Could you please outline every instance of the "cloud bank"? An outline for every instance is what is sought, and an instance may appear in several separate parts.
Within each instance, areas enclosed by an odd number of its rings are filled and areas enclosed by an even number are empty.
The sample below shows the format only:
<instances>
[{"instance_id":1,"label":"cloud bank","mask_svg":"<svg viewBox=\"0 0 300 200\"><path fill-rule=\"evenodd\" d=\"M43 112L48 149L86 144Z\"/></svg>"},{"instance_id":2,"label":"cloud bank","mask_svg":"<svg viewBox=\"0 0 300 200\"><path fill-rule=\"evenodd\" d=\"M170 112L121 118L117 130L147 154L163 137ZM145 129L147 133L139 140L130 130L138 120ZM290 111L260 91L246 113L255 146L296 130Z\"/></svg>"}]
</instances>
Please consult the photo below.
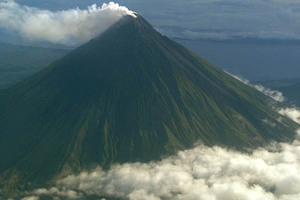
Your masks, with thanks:
<instances>
[{"instance_id":1,"label":"cloud bank","mask_svg":"<svg viewBox=\"0 0 300 200\"><path fill-rule=\"evenodd\" d=\"M0 28L17 33L24 39L31 41L46 41L48 42L66 45L76 45L81 44L95 37L105 30L123 16L128 15L135 16L133 11L128 10L127 8L113 2L106 4L105 2L100 8L95 4L92 5L83 10L78 8L53 12L48 10L44 10L32 7L23 6L13 1L0 1Z\"/></svg>"},{"instance_id":2,"label":"cloud bank","mask_svg":"<svg viewBox=\"0 0 300 200\"><path fill-rule=\"evenodd\" d=\"M201 1L187 0L183 2L178 0L166 0L160 3L156 0L151 1L148 6L143 7L135 3L131 3L133 0L127 0L130 7L135 9L148 18L164 33L169 36L182 38L197 39L227 40L230 39L251 38L269 40L300 40L300 5L299 1L283 0L203 0ZM154 14L150 10L155 10Z\"/></svg>"},{"instance_id":3,"label":"cloud bank","mask_svg":"<svg viewBox=\"0 0 300 200\"><path fill-rule=\"evenodd\" d=\"M99 167L60 179L50 188L40 188L29 192L25 192L23 200L37 200L45 197L49 197L57 199L97 199L116 198L134 200L138 200L142 199L149 200L229 200L233 199L246 200L300 200L300 129L296 131L296 136L294 141L290 143L281 143L273 142L269 146L257 149L247 153L243 153L218 146L210 147L200 145L188 150L180 151L175 155L161 160L148 163L128 163L115 165L106 171ZM295 108L282 108L278 112L288 117L300 124L300 111ZM271 90L257 86L255 88L269 95L275 99L281 101L282 94L275 94ZM253 86L248 80L235 77L247 84Z\"/></svg>"},{"instance_id":4,"label":"cloud bank","mask_svg":"<svg viewBox=\"0 0 300 200\"><path fill-rule=\"evenodd\" d=\"M57 181L57 185L49 189L41 188L28 193L28 197L37 198L43 196L50 196L59 198L78 199L88 199L89 197L110 198L123 198L133 200L145 199L146 200L158 200L162 199L169 200L182 200L186 199L195 200L227 200L231 199L248 200L291 200L300 198L300 141L296 139L293 143L289 144L285 143L275 143L264 149L259 149L249 154L242 153L219 147L210 148L205 146L199 146L189 150L181 151L176 155L162 160L158 162L152 162L148 164L136 163L126 164L113 166L109 171L103 171L100 167L90 171L83 172L78 175L71 175L63 179Z\"/></svg>"}]
</instances>

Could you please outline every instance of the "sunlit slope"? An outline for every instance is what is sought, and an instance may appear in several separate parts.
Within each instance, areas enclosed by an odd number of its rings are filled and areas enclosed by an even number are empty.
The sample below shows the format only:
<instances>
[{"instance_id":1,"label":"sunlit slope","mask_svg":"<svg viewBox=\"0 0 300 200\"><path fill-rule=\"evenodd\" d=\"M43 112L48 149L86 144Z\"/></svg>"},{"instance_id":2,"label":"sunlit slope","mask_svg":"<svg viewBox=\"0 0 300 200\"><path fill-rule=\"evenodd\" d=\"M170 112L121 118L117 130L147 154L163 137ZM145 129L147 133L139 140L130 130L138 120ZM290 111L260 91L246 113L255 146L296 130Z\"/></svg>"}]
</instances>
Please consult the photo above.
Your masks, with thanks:
<instances>
[{"instance_id":1,"label":"sunlit slope","mask_svg":"<svg viewBox=\"0 0 300 200\"><path fill-rule=\"evenodd\" d=\"M177 150L191 147L196 140L208 145L220 145L240 149L252 148L267 144L270 140L285 141L292 139L297 125L271 109L273 101L250 87L238 81L185 48L158 33L141 17L134 18L129 16L124 18L101 35L53 63L49 67L11 88L0 93L0 172L9 174L14 173L31 180L46 180L56 174L70 170L75 171L96 165L107 167L112 163L119 163L135 161L149 161L171 153Z\"/></svg>"}]
</instances>

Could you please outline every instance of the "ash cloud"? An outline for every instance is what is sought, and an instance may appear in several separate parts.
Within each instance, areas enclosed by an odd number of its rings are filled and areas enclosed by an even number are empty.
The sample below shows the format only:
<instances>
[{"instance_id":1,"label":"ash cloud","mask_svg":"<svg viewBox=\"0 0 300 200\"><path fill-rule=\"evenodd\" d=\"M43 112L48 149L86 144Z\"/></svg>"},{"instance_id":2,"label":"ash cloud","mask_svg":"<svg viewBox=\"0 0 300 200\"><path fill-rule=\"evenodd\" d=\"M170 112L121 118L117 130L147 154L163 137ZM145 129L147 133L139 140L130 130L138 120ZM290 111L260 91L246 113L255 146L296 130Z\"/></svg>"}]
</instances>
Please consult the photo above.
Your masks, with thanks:
<instances>
[{"instance_id":1,"label":"ash cloud","mask_svg":"<svg viewBox=\"0 0 300 200\"><path fill-rule=\"evenodd\" d=\"M113 2L106 4L105 2L100 8L95 4L92 5L83 10L78 8L71 9L52 12L52 11L31 7L21 5L13 1L0 1L0 28L4 29L7 31L18 33L23 39L30 41L44 42L44 41L53 43L73 46L81 44L95 37L105 30L123 16L128 15L135 17L134 12L129 10L125 7Z\"/></svg>"}]
</instances>

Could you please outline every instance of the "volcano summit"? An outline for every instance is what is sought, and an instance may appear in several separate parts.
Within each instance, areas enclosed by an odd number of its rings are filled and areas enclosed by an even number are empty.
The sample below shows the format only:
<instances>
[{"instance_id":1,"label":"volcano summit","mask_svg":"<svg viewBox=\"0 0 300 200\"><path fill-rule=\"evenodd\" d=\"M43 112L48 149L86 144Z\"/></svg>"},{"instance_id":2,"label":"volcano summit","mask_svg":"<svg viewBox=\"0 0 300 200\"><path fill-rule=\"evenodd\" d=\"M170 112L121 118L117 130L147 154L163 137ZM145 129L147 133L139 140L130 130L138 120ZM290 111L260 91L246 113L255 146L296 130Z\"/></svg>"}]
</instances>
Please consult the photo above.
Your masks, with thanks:
<instances>
[{"instance_id":1,"label":"volcano summit","mask_svg":"<svg viewBox=\"0 0 300 200\"><path fill-rule=\"evenodd\" d=\"M0 92L0 169L2 185L9 192L16 185L23 184L27 187L43 184L55 177L91 168L96 165L106 168L115 163L134 162L146 162L159 159L163 156L172 154L178 150L191 148L196 141L209 146L218 145L243 150L268 144L271 140L280 141L292 141L298 125L272 109L275 104L273 100L252 88L242 83L192 52L154 30L146 20L137 15L137 17L125 16L99 36L69 53L64 57L54 62L45 69L12 87Z\"/></svg>"}]
</instances>

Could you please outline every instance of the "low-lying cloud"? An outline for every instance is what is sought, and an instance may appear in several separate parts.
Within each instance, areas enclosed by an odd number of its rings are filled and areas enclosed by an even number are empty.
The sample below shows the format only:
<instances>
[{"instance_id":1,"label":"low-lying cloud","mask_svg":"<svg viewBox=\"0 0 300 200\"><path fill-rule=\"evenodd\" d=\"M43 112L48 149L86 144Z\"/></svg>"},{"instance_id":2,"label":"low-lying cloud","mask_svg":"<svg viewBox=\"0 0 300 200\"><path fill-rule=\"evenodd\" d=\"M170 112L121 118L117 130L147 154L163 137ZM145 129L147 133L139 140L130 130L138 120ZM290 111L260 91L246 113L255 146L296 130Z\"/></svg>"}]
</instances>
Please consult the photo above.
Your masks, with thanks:
<instances>
[{"instance_id":1,"label":"low-lying cloud","mask_svg":"<svg viewBox=\"0 0 300 200\"><path fill-rule=\"evenodd\" d=\"M163 199L182 200L186 199L195 200L227 200L231 199L250 200L288 200L300 198L300 141L296 139L293 143L273 143L269 147L256 150L249 154L239 152L219 147L210 148L205 146L199 146L192 149L178 152L178 154L162 160L158 162L152 162L147 164L139 163L133 163L113 166L110 170L105 171L100 168L89 171L83 172L78 175L72 175L57 181L57 185L49 189L38 189L29 193L27 197L37 198L41 196L50 196L59 198L78 199L87 199L92 196L102 198L123 198L133 200L145 199L146 200L158 200Z\"/></svg>"},{"instance_id":2,"label":"low-lying cloud","mask_svg":"<svg viewBox=\"0 0 300 200\"><path fill-rule=\"evenodd\" d=\"M53 12L48 10L44 10L32 7L24 6L12 1L7 1L1 2L0 0L0 28L18 33L24 40L43 42L48 42L66 45L77 45L86 42L95 37L105 30L123 16L128 15L135 16L133 11L129 10L125 7L113 2L107 4L105 3L100 7L94 4L83 10L78 8Z\"/></svg>"},{"instance_id":3,"label":"low-lying cloud","mask_svg":"<svg viewBox=\"0 0 300 200\"><path fill-rule=\"evenodd\" d=\"M281 108L279 111L279 113L288 117L294 121L300 124L300 113L299 109L295 108Z\"/></svg>"},{"instance_id":4,"label":"low-lying cloud","mask_svg":"<svg viewBox=\"0 0 300 200\"><path fill-rule=\"evenodd\" d=\"M268 96L275 100L279 102L282 102L286 100L282 93L283 92L281 92L277 90L272 90L263 86L259 84L254 84L252 83L248 80L239 76L235 75L232 74L227 72L229 74L240 81L252 87Z\"/></svg>"},{"instance_id":5,"label":"low-lying cloud","mask_svg":"<svg viewBox=\"0 0 300 200\"><path fill-rule=\"evenodd\" d=\"M143 7L133 3L129 6L142 13L145 13L146 17L150 19L164 34L174 37L194 39L210 39L214 40L243 39L251 38L267 40L300 40L299 11L300 4L299 1L281 0L203 0L201 1L187 0L183 2L178 0L164 0L166 1L153 0ZM129 4L133 0L128 0Z\"/></svg>"},{"instance_id":6,"label":"low-lying cloud","mask_svg":"<svg viewBox=\"0 0 300 200\"><path fill-rule=\"evenodd\" d=\"M238 76L231 74L227 72L229 74L240 81L254 88L268 96L279 102L282 102L286 100L286 99L282 94L282 92L276 90L272 90L268 88L266 88L259 84L254 84L252 83L248 80ZM288 107L284 108L276 108L280 114L285 116L289 118L295 122L300 124L300 111L298 108L294 107ZM272 126L272 124L270 124L270 122L263 120L266 124L267 123Z\"/></svg>"},{"instance_id":7,"label":"low-lying cloud","mask_svg":"<svg viewBox=\"0 0 300 200\"><path fill-rule=\"evenodd\" d=\"M211 147L200 145L188 150L180 151L175 155L161 160L148 163L134 163L118 164L113 166L107 171L99 167L89 171L84 171L76 175L70 175L57 181L51 188L41 188L28 192L24 192L24 196L23 200L37 200L43 197L49 197L57 199L96 199L116 198L134 200L183 200L187 199L192 200L229 200L233 199L246 200L300 200L300 129L299 129L293 142L289 143L280 143L274 142L263 148L256 149L249 153L244 153L229 149L217 146ZM295 108L280 108L279 113L288 117L300 124L300 111ZM259 87L254 87L279 101L283 100L268 89ZM247 84L253 86L249 81L236 77ZM281 92L278 96L283 98Z\"/></svg>"}]
</instances>

